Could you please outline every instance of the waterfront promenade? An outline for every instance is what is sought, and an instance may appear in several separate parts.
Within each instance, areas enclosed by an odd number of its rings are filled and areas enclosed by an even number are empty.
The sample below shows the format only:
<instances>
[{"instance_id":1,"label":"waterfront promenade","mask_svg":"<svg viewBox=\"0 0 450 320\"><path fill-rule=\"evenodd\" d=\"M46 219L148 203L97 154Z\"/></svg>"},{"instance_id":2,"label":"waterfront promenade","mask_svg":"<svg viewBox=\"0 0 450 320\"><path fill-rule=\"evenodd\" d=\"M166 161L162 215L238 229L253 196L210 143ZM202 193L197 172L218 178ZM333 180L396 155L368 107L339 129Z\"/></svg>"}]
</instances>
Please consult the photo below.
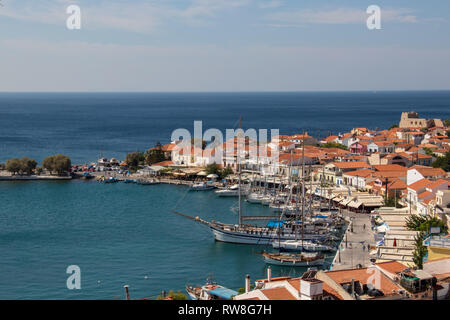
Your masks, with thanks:
<instances>
[{"instance_id":1,"label":"waterfront promenade","mask_svg":"<svg viewBox=\"0 0 450 320\"><path fill-rule=\"evenodd\" d=\"M370 214L356 213L345 210L344 209L343 214L346 220L350 222L347 229L340 246L340 250L336 254L335 258L331 267L332 270L338 270L354 268L360 265L364 267L370 265L369 246L374 246L374 237L371 229Z\"/></svg>"}]
</instances>

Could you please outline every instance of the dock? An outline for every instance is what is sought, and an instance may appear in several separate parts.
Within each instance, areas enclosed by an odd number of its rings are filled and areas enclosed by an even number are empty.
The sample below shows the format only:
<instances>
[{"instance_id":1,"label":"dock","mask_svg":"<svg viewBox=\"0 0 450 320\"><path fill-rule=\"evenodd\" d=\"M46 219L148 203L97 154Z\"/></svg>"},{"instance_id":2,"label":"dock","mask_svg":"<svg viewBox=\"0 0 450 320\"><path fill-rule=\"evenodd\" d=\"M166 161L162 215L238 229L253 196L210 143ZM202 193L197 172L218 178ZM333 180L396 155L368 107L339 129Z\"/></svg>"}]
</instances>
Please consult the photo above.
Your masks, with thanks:
<instances>
[{"instance_id":1,"label":"dock","mask_svg":"<svg viewBox=\"0 0 450 320\"><path fill-rule=\"evenodd\" d=\"M375 243L373 233L371 229L370 214L356 213L344 210L343 212L345 219L349 222L348 226L330 269L333 270L352 269L358 266L367 267L370 263L369 246L373 246Z\"/></svg>"}]
</instances>

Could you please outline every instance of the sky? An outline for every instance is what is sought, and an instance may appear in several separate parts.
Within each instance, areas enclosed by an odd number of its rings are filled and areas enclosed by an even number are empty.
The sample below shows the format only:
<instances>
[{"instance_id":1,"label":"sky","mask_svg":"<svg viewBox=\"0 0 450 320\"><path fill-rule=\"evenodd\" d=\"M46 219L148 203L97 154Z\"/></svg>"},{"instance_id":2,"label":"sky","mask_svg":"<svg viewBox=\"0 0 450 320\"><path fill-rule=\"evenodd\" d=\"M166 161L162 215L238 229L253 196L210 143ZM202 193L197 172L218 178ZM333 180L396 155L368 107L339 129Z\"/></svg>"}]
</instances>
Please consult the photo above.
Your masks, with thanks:
<instances>
[{"instance_id":1,"label":"sky","mask_svg":"<svg viewBox=\"0 0 450 320\"><path fill-rule=\"evenodd\" d=\"M367 90L450 90L450 1L444 0L257 0L0 0L0 92L43 91L47 92L74 91L148 91L152 92L183 91L340 91ZM81 10L81 30L69 30L66 26L67 6L77 4ZM369 30L365 22L369 16L365 11L371 4L381 7L381 30Z\"/></svg>"}]
</instances>

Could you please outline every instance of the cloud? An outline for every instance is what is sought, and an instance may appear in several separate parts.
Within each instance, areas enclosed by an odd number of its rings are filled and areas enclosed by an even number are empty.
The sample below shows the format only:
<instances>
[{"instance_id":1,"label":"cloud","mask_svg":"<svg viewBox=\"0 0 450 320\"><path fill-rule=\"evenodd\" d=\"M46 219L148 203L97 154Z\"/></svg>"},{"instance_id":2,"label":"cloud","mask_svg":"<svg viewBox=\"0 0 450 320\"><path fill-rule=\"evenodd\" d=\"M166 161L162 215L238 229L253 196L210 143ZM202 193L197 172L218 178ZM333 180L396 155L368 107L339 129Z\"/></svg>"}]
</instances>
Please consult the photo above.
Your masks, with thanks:
<instances>
[{"instance_id":1,"label":"cloud","mask_svg":"<svg viewBox=\"0 0 450 320\"><path fill-rule=\"evenodd\" d=\"M131 3L118 0L100 0L95 2L84 0L75 1L71 0L59 0L55 1L47 0L36 1L24 0L19 1L11 0L0 11L0 16L4 16L18 20L41 23L52 25L64 25L67 18L66 9L69 4L76 4L80 6L82 17L82 28L97 29L110 29L123 30L142 33L153 33L159 26L171 23L202 23L217 16L220 12L248 5L252 0L191 0L183 7L164 0L151 1L141 0Z\"/></svg>"},{"instance_id":2,"label":"cloud","mask_svg":"<svg viewBox=\"0 0 450 320\"><path fill-rule=\"evenodd\" d=\"M280 25L281 23L290 25L319 24L350 24L365 23L367 19L368 15L365 10L352 8L336 8L338 9L326 10L316 10L308 9L293 11L283 11L270 14L266 17L269 20L279 22L275 25ZM381 21L409 23L414 23L418 21L417 17L413 13L411 9L385 9L381 8Z\"/></svg>"},{"instance_id":3,"label":"cloud","mask_svg":"<svg viewBox=\"0 0 450 320\"><path fill-rule=\"evenodd\" d=\"M273 1L264 2L259 4L258 7L262 9L266 9L277 8L283 5L283 2L278 0L271 0Z\"/></svg>"}]
</instances>

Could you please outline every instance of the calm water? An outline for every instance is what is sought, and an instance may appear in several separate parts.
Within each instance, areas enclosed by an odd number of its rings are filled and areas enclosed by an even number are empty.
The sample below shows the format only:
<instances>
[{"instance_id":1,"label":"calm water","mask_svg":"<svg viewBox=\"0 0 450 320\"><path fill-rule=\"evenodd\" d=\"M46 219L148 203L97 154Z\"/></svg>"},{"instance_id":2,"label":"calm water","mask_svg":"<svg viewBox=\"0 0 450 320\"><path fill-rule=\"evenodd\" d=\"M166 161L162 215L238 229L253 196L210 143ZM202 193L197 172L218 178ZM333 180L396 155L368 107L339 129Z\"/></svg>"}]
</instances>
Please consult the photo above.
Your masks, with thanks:
<instances>
[{"instance_id":1,"label":"calm water","mask_svg":"<svg viewBox=\"0 0 450 320\"><path fill-rule=\"evenodd\" d=\"M142 186L126 184L102 184L94 182L74 181L70 182L0 182L0 298L51 299L106 299L123 298L123 285L130 285L132 297L137 298L157 295L163 289L183 290L185 283L203 283L208 274L213 273L217 281L235 289L243 286L245 274L250 274L253 280L264 276L265 266L256 247L215 243L208 228L170 213L173 208L191 215L228 222L236 222L235 200L216 197L213 192L188 193L184 186ZM94 161L102 150L105 156L123 158L126 152L146 149L158 141L167 142L173 129L183 127L191 129L194 120L204 120L204 128L233 128L241 114L246 128L279 128L281 133L291 134L306 129L312 134L344 131L356 126L385 128L398 121L401 111L413 109L425 117L450 118L450 92L328 93L150 94L0 94L0 161L25 155L41 160L47 155L59 152L67 154L76 162ZM79 265L82 273L82 290L66 290L67 265ZM244 204L245 214L267 214L267 209L258 205ZM274 267L274 275L297 275L302 271Z\"/></svg>"},{"instance_id":2,"label":"calm water","mask_svg":"<svg viewBox=\"0 0 450 320\"><path fill-rule=\"evenodd\" d=\"M186 128L193 132L193 120L202 120L204 130L211 128L223 129L236 127L238 118L243 116L243 128L255 128L280 129L280 133L291 134L305 130L315 136L321 136L346 131L356 126L372 128L386 128L398 122L402 111L416 110L425 118L439 117L450 118L450 91L442 92L415 92L291 93L216 93L166 94L162 93L134 94L32 94L0 93L0 162L12 157L27 155L40 161L49 154L61 152L70 156L76 164L95 161L102 151L105 156L123 159L126 153L138 150L143 151L158 142L169 143L173 129Z\"/></svg>"}]
</instances>

